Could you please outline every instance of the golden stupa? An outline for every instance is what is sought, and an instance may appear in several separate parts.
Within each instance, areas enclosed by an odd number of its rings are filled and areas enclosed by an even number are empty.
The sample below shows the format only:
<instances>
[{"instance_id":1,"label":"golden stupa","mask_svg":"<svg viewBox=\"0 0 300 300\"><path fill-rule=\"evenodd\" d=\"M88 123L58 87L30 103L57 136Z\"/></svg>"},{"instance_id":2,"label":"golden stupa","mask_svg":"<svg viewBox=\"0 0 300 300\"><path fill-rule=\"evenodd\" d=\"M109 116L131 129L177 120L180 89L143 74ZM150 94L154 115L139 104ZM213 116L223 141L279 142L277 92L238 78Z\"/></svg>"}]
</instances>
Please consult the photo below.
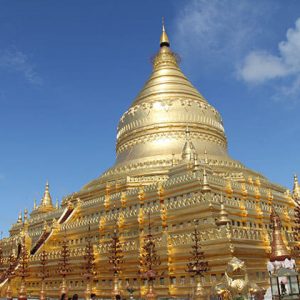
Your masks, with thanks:
<instances>
[{"instance_id":1,"label":"golden stupa","mask_svg":"<svg viewBox=\"0 0 300 300\"><path fill-rule=\"evenodd\" d=\"M266 286L269 280L265 266L271 254L272 231L270 227L270 216L272 208L280 216L282 229L282 241L289 251L295 244L293 229L295 195L299 195L298 180L293 194L283 187L273 183L259 173L251 170L229 156L222 119L219 113L198 91L185 76L179 67L178 56L172 52L167 34L163 26L159 50L153 61L153 71L148 80L129 108L120 119L117 132L116 161L112 167L80 190L62 199L61 206L53 205L47 183L44 195L39 205L35 205L31 213L25 212L10 229L10 236L1 240L4 259L1 276L1 294L5 295L9 283L13 295L17 295L21 277L15 276L9 278L4 271L9 267L9 256L14 255L15 261L11 267L18 269L22 240L30 251L28 259L28 273L25 278L28 295L39 296L41 288L40 262L43 251L47 251L49 259L48 267L49 275L45 280L44 288L48 297L58 297L61 291L62 275L58 271L61 261L61 246L66 240L69 247L69 269L64 283L71 294L77 293L83 298L87 285L84 274L86 238L91 237L95 258L96 274L90 285L90 291L102 298L110 298L114 288L114 277L108 262L108 247L116 228L123 246L124 260L118 279L119 288L125 296L127 287L135 289L134 296L143 297L146 292L146 283L138 273L139 256L148 227L148 215L151 214L152 233L161 262L154 285L157 296L166 297L175 296L184 297L193 294L196 279L185 271L192 243L191 233L194 229L194 220L198 221L202 248L209 265L209 270L202 279L202 286L208 290L221 280L228 263L234 256L245 262L251 280L261 286Z\"/></svg>"}]
</instances>

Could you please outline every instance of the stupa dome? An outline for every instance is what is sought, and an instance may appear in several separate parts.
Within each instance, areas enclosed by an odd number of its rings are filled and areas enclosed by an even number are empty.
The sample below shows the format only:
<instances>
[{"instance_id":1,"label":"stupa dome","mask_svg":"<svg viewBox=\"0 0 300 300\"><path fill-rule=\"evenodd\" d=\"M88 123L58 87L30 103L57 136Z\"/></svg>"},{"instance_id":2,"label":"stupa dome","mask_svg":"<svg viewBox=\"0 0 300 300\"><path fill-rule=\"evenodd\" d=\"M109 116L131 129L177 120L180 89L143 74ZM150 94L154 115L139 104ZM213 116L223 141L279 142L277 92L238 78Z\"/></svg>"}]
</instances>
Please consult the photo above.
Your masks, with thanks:
<instances>
[{"instance_id":1,"label":"stupa dome","mask_svg":"<svg viewBox=\"0 0 300 300\"><path fill-rule=\"evenodd\" d=\"M111 177L115 179L116 175L145 176L166 174L175 160L180 161L186 137L186 128L189 127L189 136L193 143L199 161L207 159L211 165L215 165L214 172L225 173L231 171L240 172L245 168L241 163L230 158L227 149L227 141L221 117L218 111L211 105L207 101L186 77L180 69L178 56L171 49L167 34L163 26L160 42L160 48L153 60L153 70L149 78L127 111L122 116L117 127L116 160L115 165L104 173L99 179L103 182Z\"/></svg>"},{"instance_id":2,"label":"stupa dome","mask_svg":"<svg viewBox=\"0 0 300 300\"><path fill-rule=\"evenodd\" d=\"M154 161L158 159L170 159L173 154L180 156L185 140L185 130L188 125L191 133L191 137L198 153L204 153L205 150L212 155L217 156L227 156L227 143L220 115L215 108L211 106L199 92L195 88L185 76L179 68L177 56L170 50L169 43L164 42L160 44L160 50L153 60L153 71L150 77L128 110L123 115L118 125L117 142L117 165L140 160Z\"/></svg>"}]
</instances>

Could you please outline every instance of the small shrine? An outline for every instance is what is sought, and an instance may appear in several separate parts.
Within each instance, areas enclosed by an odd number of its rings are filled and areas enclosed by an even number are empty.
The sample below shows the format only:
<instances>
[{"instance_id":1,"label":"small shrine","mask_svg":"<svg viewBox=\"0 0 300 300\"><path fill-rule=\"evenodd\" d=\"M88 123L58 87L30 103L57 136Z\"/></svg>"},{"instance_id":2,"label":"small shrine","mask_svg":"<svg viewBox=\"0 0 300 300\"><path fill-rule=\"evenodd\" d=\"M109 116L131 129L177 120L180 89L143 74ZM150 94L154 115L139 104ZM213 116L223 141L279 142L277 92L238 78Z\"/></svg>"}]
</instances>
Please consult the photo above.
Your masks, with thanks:
<instances>
[{"instance_id":1,"label":"small shrine","mask_svg":"<svg viewBox=\"0 0 300 300\"><path fill-rule=\"evenodd\" d=\"M264 298L265 300L282 299L288 300L289 299L300 299L299 282L298 273L296 269L296 265L295 261L292 257L285 244L283 240L281 231L282 227L280 217L272 206L272 211L270 217L272 232L272 237L270 261L268 261L267 266L268 271L270 279L270 286L267 291Z\"/></svg>"}]
</instances>

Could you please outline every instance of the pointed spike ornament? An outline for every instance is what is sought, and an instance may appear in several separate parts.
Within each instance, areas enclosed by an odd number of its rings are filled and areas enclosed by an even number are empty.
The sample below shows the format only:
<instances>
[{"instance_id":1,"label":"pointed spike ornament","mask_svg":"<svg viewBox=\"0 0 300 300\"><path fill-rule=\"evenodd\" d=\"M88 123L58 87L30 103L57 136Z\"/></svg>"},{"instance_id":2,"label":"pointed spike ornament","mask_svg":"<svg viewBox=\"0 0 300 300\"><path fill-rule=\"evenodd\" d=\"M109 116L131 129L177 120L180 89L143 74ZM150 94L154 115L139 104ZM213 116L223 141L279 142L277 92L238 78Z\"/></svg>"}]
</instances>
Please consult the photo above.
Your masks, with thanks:
<instances>
[{"instance_id":1,"label":"pointed spike ornament","mask_svg":"<svg viewBox=\"0 0 300 300\"><path fill-rule=\"evenodd\" d=\"M226 225L231 223L231 221L228 217L228 214L226 210L225 210L223 198L223 194L221 194L220 207L221 205L220 210L219 217L217 221L216 220L216 225L219 226Z\"/></svg>"},{"instance_id":2,"label":"pointed spike ornament","mask_svg":"<svg viewBox=\"0 0 300 300\"><path fill-rule=\"evenodd\" d=\"M294 177L293 192L293 197L296 201L297 200L299 199L300 201L300 191L298 179L297 175L295 173Z\"/></svg>"},{"instance_id":3,"label":"pointed spike ornament","mask_svg":"<svg viewBox=\"0 0 300 300\"><path fill-rule=\"evenodd\" d=\"M20 224L22 223L22 212L19 212L17 223Z\"/></svg>"},{"instance_id":4,"label":"pointed spike ornament","mask_svg":"<svg viewBox=\"0 0 300 300\"><path fill-rule=\"evenodd\" d=\"M206 169L204 166L203 173L203 181L202 192L207 192L211 191L211 189L209 185L207 175Z\"/></svg>"},{"instance_id":5,"label":"pointed spike ornament","mask_svg":"<svg viewBox=\"0 0 300 300\"><path fill-rule=\"evenodd\" d=\"M209 163L207 155L207 151L205 148L204 155L204 162L207 166Z\"/></svg>"},{"instance_id":6,"label":"pointed spike ornament","mask_svg":"<svg viewBox=\"0 0 300 300\"><path fill-rule=\"evenodd\" d=\"M27 221L28 217L28 212L27 208L25 208L24 213L24 222Z\"/></svg>"},{"instance_id":7,"label":"pointed spike ornament","mask_svg":"<svg viewBox=\"0 0 300 300\"><path fill-rule=\"evenodd\" d=\"M44 207L53 207L52 200L49 190L49 185L48 180L46 183L44 195L41 201L41 206Z\"/></svg>"},{"instance_id":8,"label":"pointed spike ornament","mask_svg":"<svg viewBox=\"0 0 300 300\"><path fill-rule=\"evenodd\" d=\"M34 199L34 203L33 208L35 211L37 208L37 206L36 199Z\"/></svg>"},{"instance_id":9,"label":"pointed spike ornament","mask_svg":"<svg viewBox=\"0 0 300 300\"><path fill-rule=\"evenodd\" d=\"M270 189L268 189L267 196L269 203L269 204L273 204L272 203L274 197L273 196L272 190Z\"/></svg>"},{"instance_id":10,"label":"pointed spike ornament","mask_svg":"<svg viewBox=\"0 0 300 300\"><path fill-rule=\"evenodd\" d=\"M175 69L180 72L181 72L178 66L180 60L178 56L170 50L170 42L168 36L166 32L164 23L163 22L162 29L162 33L160 39L160 49L157 54L153 59L152 61L154 70L165 69L169 69L170 66L173 70Z\"/></svg>"},{"instance_id":11,"label":"pointed spike ornament","mask_svg":"<svg viewBox=\"0 0 300 300\"><path fill-rule=\"evenodd\" d=\"M168 37L165 29L164 18L162 18L162 33L160 39L160 47L165 47L163 46L169 47L170 45L169 39Z\"/></svg>"}]
</instances>

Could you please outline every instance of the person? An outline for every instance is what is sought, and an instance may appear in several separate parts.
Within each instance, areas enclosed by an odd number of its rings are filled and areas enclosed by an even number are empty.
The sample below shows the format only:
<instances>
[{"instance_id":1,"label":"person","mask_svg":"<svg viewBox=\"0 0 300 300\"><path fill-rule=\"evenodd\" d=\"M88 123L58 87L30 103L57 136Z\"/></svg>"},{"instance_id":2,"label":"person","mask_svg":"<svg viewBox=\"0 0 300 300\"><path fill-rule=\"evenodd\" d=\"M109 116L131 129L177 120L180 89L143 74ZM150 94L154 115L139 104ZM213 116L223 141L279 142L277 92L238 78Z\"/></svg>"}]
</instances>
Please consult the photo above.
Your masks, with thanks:
<instances>
[{"instance_id":1,"label":"person","mask_svg":"<svg viewBox=\"0 0 300 300\"><path fill-rule=\"evenodd\" d=\"M90 300L95 300L96 298L96 294L92 293L90 297L92 299Z\"/></svg>"},{"instance_id":2,"label":"person","mask_svg":"<svg viewBox=\"0 0 300 300\"><path fill-rule=\"evenodd\" d=\"M78 300L78 294L74 294L72 298L72 300Z\"/></svg>"},{"instance_id":3,"label":"person","mask_svg":"<svg viewBox=\"0 0 300 300\"><path fill-rule=\"evenodd\" d=\"M66 300L66 294L64 292L62 295L61 293L61 297L60 300Z\"/></svg>"},{"instance_id":4,"label":"person","mask_svg":"<svg viewBox=\"0 0 300 300\"><path fill-rule=\"evenodd\" d=\"M116 300L121 300L121 297L118 293L115 297Z\"/></svg>"},{"instance_id":5,"label":"person","mask_svg":"<svg viewBox=\"0 0 300 300\"><path fill-rule=\"evenodd\" d=\"M286 288L284 283L283 282L282 280L280 283L282 296L283 295L287 294L286 293Z\"/></svg>"}]
</instances>

